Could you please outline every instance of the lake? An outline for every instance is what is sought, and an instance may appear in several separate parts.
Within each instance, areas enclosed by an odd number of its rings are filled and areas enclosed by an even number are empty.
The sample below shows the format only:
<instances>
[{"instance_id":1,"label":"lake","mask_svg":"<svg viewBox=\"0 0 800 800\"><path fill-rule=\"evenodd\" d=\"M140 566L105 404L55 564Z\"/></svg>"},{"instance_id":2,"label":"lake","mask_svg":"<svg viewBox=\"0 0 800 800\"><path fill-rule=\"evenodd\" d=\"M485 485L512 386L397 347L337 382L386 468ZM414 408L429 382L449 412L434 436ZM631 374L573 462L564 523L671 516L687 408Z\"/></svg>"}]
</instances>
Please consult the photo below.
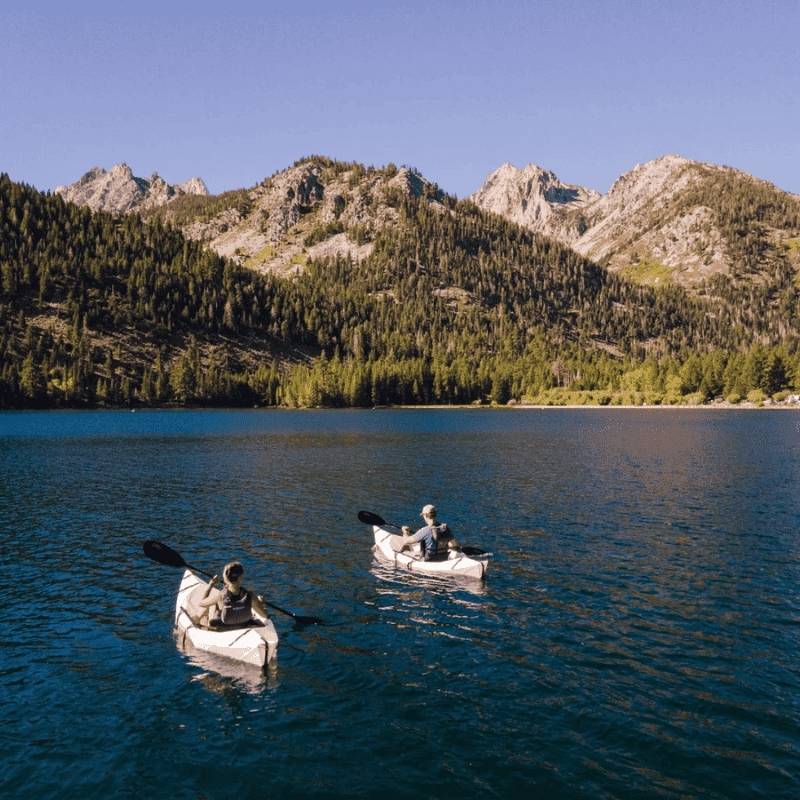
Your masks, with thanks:
<instances>
[{"instance_id":1,"label":"lake","mask_svg":"<svg viewBox=\"0 0 800 800\"><path fill-rule=\"evenodd\" d=\"M800 414L786 411L694 410L472 410L33 412L0 414L0 556L7 598L0 646L1 794L37 798L169 797L176 798L346 797L738 798L800 796L800 498ZM180 572L143 557L141 540L162 539L199 568L217 572L234 556L244 561L247 584L294 613L322 616L328 625L296 629L286 616L273 617L281 637L277 668L264 672L179 649L171 631ZM417 526L421 506L432 501L461 541L495 553L485 583L418 577L373 562L371 531L355 518L361 508Z\"/></svg>"}]
</instances>

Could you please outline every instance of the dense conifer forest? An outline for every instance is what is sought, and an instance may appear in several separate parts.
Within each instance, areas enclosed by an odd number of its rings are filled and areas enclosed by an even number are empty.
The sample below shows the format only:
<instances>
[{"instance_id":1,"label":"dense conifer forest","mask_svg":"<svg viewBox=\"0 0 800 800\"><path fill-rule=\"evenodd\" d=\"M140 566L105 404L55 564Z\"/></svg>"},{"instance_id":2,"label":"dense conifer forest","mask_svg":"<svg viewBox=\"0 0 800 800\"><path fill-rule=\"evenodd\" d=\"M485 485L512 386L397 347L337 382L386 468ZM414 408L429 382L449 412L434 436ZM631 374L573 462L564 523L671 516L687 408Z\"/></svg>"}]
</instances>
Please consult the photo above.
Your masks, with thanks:
<instances>
[{"instance_id":1,"label":"dense conifer forest","mask_svg":"<svg viewBox=\"0 0 800 800\"><path fill-rule=\"evenodd\" d=\"M716 398L761 400L800 389L797 276L788 259L776 259L772 276L750 285L718 282L699 299L676 287L656 289L631 284L568 249L429 187L420 195L390 195L399 221L372 234L347 230L354 239L373 238L373 253L362 263L340 258L309 262L297 276L261 275L226 260L186 238L157 214L148 219L92 212L1 176L0 181L0 407L191 404L319 406L366 406L391 403L700 403ZM230 192L220 200L188 199L181 213L213 213L214 204L246 204L246 196ZM750 257L761 245L748 240L742 244L742 272L752 268ZM729 216L734 226L739 202L745 212L759 200L733 199Z\"/></svg>"}]
</instances>

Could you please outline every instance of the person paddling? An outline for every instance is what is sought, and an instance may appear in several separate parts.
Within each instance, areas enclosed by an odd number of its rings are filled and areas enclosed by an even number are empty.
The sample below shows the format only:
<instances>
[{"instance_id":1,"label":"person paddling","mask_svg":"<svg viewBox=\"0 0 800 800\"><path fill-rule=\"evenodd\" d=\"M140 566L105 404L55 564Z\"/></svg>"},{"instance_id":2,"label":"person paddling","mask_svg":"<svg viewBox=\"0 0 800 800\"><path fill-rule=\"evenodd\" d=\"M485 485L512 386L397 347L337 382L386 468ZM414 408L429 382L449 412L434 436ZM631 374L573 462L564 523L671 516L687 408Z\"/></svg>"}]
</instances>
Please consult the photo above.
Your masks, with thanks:
<instances>
[{"instance_id":1,"label":"person paddling","mask_svg":"<svg viewBox=\"0 0 800 800\"><path fill-rule=\"evenodd\" d=\"M218 579L217 575L211 578L207 586L204 598L199 601L199 606L207 610L210 616L215 610L217 614L208 620L209 627L229 626L247 626L253 618L253 611L264 617L268 616L260 598L242 585L244 569L239 561L227 563L223 570L224 587L222 591L215 589L214 585Z\"/></svg>"},{"instance_id":2,"label":"person paddling","mask_svg":"<svg viewBox=\"0 0 800 800\"><path fill-rule=\"evenodd\" d=\"M409 549L416 543L420 543L425 561L446 559L450 550L457 550L461 548L446 523L437 524L437 515L436 508L431 504L426 504L421 510L420 515L426 524L412 535L410 526L402 526L403 540L401 550Z\"/></svg>"}]
</instances>

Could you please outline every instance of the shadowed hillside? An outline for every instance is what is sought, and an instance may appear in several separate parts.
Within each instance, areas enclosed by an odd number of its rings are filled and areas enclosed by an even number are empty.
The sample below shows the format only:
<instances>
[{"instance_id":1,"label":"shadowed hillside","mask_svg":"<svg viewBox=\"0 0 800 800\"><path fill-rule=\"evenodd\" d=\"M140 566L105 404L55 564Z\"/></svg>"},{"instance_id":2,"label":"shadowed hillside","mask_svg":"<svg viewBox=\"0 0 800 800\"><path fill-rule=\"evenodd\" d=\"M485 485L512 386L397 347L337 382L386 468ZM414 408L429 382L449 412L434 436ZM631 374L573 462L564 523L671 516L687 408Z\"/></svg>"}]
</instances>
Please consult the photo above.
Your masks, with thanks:
<instances>
[{"instance_id":1,"label":"shadowed hillside","mask_svg":"<svg viewBox=\"0 0 800 800\"><path fill-rule=\"evenodd\" d=\"M678 287L657 290L625 281L566 247L450 197L410 169L375 169L310 157L264 183L273 210L261 218L275 249L262 258L283 260L284 268L247 268L252 255L226 258L185 237L169 220L186 227L236 212L245 240L253 217L266 210L256 195L180 196L144 220L135 214L116 216L81 208L2 177L0 185L0 265L2 316L0 396L4 405L62 405L140 403L205 403L319 405L368 405L377 403L507 401L577 392L597 402L614 401L625 392L678 402L687 396L788 389L793 380L796 298L788 315L735 314L725 301L693 299ZM757 344L759 363L744 369ZM767 381L768 360L780 360Z\"/></svg>"}]
</instances>

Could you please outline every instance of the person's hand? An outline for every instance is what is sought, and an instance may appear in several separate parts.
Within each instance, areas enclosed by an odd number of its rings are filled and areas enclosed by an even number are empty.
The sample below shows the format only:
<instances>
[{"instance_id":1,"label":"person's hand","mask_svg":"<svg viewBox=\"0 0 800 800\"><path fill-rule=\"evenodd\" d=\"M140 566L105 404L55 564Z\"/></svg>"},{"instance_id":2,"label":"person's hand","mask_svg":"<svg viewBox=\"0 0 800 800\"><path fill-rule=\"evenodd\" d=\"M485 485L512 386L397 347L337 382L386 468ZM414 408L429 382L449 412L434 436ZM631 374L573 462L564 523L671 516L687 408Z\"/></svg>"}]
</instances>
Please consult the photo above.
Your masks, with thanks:
<instances>
[{"instance_id":1,"label":"person's hand","mask_svg":"<svg viewBox=\"0 0 800 800\"><path fill-rule=\"evenodd\" d=\"M219 576L215 574L212 578L211 578L209 583L212 585L216 583L218 581L219 577Z\"/></svg>"},{"instance_id":2,"label":"person's hand","mask_svg":"<svg viewBox=\"0 0 800 800\"><path fill-rule=\"evenodd\" d=\"M408 526L404 525L401 529L404 537L407 537L411 535L411 528Z\"/></svg>"}]
</instances>

